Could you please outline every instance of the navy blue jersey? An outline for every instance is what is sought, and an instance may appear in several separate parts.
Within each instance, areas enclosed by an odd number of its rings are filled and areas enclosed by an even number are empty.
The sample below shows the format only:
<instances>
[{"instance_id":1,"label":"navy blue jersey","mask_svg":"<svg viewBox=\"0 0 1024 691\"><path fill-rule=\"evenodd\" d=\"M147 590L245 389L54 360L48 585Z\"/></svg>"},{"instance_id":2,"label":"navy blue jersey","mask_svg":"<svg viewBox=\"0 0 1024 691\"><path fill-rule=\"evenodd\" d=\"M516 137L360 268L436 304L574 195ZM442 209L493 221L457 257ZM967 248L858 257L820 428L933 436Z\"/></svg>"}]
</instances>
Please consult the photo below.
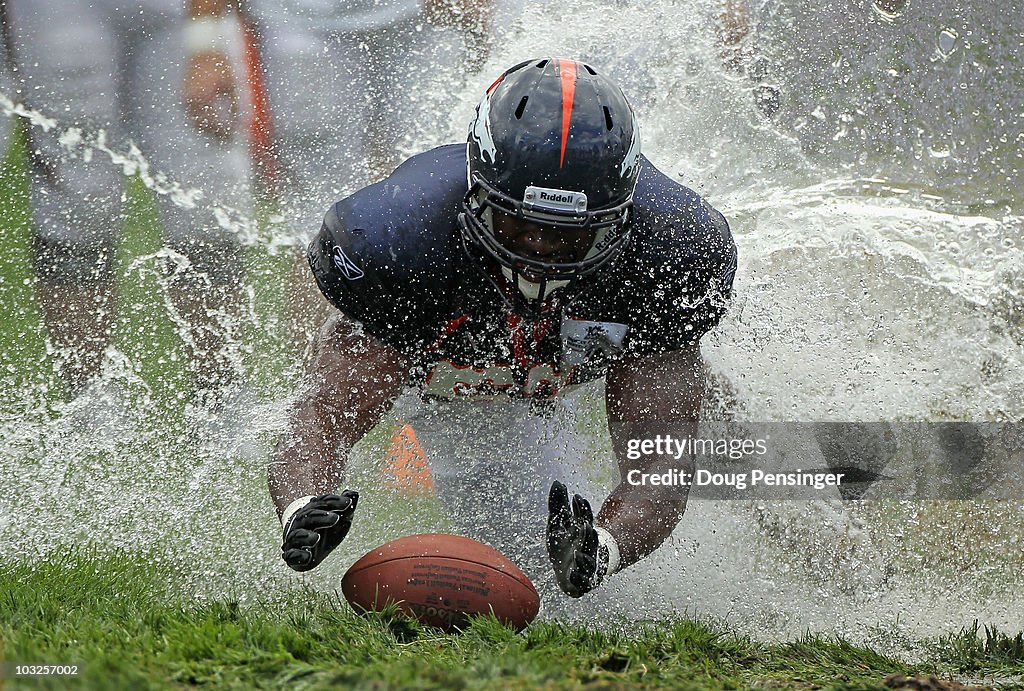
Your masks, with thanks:
<instances>
[{"instance_id":1,"label":"navy blue jersey","mask_svg":"<svg viewBox=\"0 0 1024 691\"><path fill-rule=\"evenodd\" d=\"M430 394L449 397L468 395L550 397L562 388L601 377L613 361L680 349L696 342L721 319L729 297L736 266L736 249L726 219L695 193L666 177L643 157L634 199L631 240L611 262L553 294L542 319L525 319L514 312L499 292L505 284L498 271L490 281L475 266L461 243L458 216L467 189L465 145L445 145L408 159L391 176L336 203L327 213L322 228L309 246L309 261L320 290L338 309L363 325L367 332L413 359L414 380Z\"/></svg>"}]
</instances>

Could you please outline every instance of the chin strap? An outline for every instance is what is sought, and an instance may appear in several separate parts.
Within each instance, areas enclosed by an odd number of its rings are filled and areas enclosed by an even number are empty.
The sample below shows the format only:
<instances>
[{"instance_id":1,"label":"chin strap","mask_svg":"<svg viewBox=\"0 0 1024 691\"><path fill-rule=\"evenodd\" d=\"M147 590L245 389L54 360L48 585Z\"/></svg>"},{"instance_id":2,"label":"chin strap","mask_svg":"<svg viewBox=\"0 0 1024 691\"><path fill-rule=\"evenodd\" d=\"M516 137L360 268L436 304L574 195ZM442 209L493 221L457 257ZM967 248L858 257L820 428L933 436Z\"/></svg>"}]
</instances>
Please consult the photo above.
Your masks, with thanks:
<instances>
[{"instance_id":1,"label":"chin strap","mask_svg":"<svg viewBox=\"0 0 1024 691\"><path fill-rule=\"evenodd\" d=\"M506 305L512 312L530 320L542 319L545 315L546 307L550 304L548 300L553 297L545 289L548 284L557 282L543 280L538 286L538 299L529 299L519 287L519 274L515 273L515 280L509 279L512 284L511 291L508 285L501 285L493 274L485 268L483 259L473 255L464 233L459 233L460 242L464 252L473 268L497 291ZM566 285L571 284L575 281L567 281Z\"/></svg>"}]
</instances>

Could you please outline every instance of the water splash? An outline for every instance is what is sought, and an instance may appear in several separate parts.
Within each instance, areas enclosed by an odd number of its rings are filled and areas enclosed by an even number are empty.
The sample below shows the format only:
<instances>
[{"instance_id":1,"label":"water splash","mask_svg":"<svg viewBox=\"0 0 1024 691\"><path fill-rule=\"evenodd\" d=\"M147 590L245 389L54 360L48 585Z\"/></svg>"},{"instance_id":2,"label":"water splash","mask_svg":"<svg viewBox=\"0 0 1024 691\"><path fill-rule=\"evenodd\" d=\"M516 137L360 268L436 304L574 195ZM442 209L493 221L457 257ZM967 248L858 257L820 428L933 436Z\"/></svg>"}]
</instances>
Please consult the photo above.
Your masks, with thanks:
<instances>
[{"instance_id":1,"label":"water splash","mask_svg":"<svg viewBox=\"0 0 1024 691\"><path fill-rule=\"evenodd\" d=\"M934 59L945 61L950 59L954 53L958 49L959 39L959 35L953 28L943 28L938 34L936 49Z\"/></svg>"},{"instance_id":2,"label":"water splash","mask_svg":"<svg viewBox=\"0 0 1024 691\"><path fill-rule=\"evenodd\" d=\"M451 122L423 135L423 143L461 139L481 89L502 69L524 58L550 53L580 55L620 81L639 112L648 156L663 170L706 196L730 218L741 252L734 307L704 347L716 376L729 385L731 410L758 420L1021 419L1024 415L1024 268L1019 183L1019 144L1010 107L1022 100L1010 83L1021 58L980 20L970 43L960 39L955 9L921 2L888 23L831 14L818 2L768 8L755 27L773 77L781 80L778 113L768 122L754 105L754 85L727 74L717 61L710 1L681 17L674 2L644 3L584 2L567 21L553 25L543 4L525 8L521 31L492 52L480 80L454 95ZM0 418L0 485L12 489L0 497L0 542L9 553L41 554L88 540L128 548L161 546L183 574L179 589L190 596L287 594L299 582L330 591L360 551L404 532L445 528L438 506L425 499L396 519L395 498L378 479L386 435L371 438L354 453L350 482L364 490L364 519L338 556L300 580L284 568L277 556L278 527L266 493L264 462L274 436L284 428L291 392L246 408L242 437L257 440L257 452L243 454L239 436L209 434L181 419L151 414L170 393L138 377L138 363L116 350L108 354L108 377L130 391L127 430L107 435L59 416L33 400ZM563 615L594 619L596 609L634 618L660 618L673 611L716 617L759 637L791 637L811 628L877 644L956 630L976 617L1014 631L1024 626L1011 575L1021 567L1020 507L1008 504L931 505L771 506L738 502L694 502L669 545L643 565L620 574L596 600L567 605ZM0 110L25 116L34 127L59 131L69 157L99 155L185 208L208 204L222 211L217 221L252 247L269 240L253 221L188 186L153 173L138 150L113 151L101 134L89 135L0 98ZM131 264L139 278L164 281L189 268L181 256L162 249ZM595 403L581 418L607 485L611 457ZM976 89L973 62L988 63L998 89ZM273 318L248 309L248 329L273 328ZM189 339L187 324L164 302L178 335ZM949 549L949 534L971 535L970 548ZM290 246L293 240L275 232L269 246ZM244 342L231 357L245 358Z\"/></svg>"},{"instance_id":3,"label":"water splash","mask_svg":"<svg viewBox=\"0 0 1024 691\"><path fill-rule=\"evenodd\" d=\"M871 7L875 14L885 22L892 23L902 17L906 9L907 0L873 0Z\"/></svg>"},{"instance_id":4,"label":"water splash","mask_svg":"<svg viewBox=\"0 0 1024 691\"><path fill-rule=\"evenodd\" d=\"M61 125L58 120L11 100L6 94L0 93L0 116L7 118L14 116L20 117L31 127L38 128L44 132L54 132L61 147L69 159L79 159L88 162L97 154L106 155L113 167L118 168L127 177L138 176L147 189L168 200L181 209L193 211L203 207L211 210L220 228L235 236L242 245L251 246L264 242L255 218L250 214L207 198L207 194L197 188L188 187L159 171L154 171L143 153L133 142L129 142L126 150L114 148L109 143L104 128L89 133L79 127ZM271 244L276 247L281 244L279 240Z\"/></svg>"}]
</instances>

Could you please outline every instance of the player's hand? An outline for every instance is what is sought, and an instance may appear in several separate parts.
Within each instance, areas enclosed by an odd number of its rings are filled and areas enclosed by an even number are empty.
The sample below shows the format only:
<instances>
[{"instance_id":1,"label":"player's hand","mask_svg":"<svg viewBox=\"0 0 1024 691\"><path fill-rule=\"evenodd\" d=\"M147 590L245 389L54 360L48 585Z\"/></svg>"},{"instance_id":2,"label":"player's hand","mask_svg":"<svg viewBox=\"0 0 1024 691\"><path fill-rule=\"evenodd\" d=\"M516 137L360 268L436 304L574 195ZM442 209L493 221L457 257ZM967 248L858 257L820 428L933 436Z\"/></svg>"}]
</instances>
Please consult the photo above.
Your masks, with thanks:
<instances>
[{"instance_id":1,"label":"player's hand","mask_svg":"<svg viewBox=\"0 0 1024 691\"><path fill-rule=\"evenodd\" d=\"M289 567L300 572L308 571L318 566L329 553L342 542L349 530L358 498L358 492L346 490L340 494L325 494L311 499L288 518L283 531L282 557Z\"/></svg>"},{"instance_id":2,"label":"player's hand","mask_svg":"<svg viewBox=\"0 0 1024 691\"><path fill-rule=\"evenodd\" d=\"M189 60L186 70L183 95L186 114L191 124L200 131L222 140L227 140L233 135L239 116L239 107L234 75L229 57L221 50L208 50L193 55Z\"/></svg>"},{"instance_id":3,"label":"player's hand","mask_svg":"<svg viewBox=\"0 0 1024 691\"><path fill-rule=\"evenodd\" d=\"M493 0L424 0L422 14L432 26L456 28L462 32L466 42L465 65L469 73L478 73L487 61L491 48L492 22L495 9Z\"/></svg>"},{"instance_id":4,"label":"player's hand","mask_svg":"<svg viewBox=\"0 0 1024 691\"><path fill-rule=\"evenodd\" d=\"M600 585L606 575L609 559L607 549L600 549L598 534L595 529L593 512L588 501L578 494L574 495L571 502L566 486L556 480L551 487L549 495L549 515L547 529L547 549L560 588L571 597L580 597Z\"/></svg>"}]
</instances>

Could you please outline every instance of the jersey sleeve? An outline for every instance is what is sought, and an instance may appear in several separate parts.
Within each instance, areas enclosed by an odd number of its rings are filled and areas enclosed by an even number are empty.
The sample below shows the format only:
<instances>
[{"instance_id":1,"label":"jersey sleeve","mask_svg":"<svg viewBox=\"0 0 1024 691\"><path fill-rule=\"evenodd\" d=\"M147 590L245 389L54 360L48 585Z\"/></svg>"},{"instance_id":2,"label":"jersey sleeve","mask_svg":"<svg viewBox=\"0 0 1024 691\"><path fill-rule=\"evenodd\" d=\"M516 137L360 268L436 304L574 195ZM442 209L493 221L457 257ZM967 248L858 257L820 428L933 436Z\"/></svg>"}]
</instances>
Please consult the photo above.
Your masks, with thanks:
<instances>
[{"instance_id":1,"label":"jersey sleeve","mask_svg":"<svg viewBox=\"0 0 1024 691\"><path fill-rule=\"evenodd\" d=\"M732 285L737 265L737 250L727 222L723 215L701 199L697 198L683 214L675 214L655 220L645 251L653 255L638 263L647 275L639 277L647 287L642 290L637 312L642 317L632 320L633 328L625 349L628 355L640 356L678 350L694 344L719 323L725 312L732 293Z\"/></svg>"},{"instance_id":2,"label":"jersey sleeve","mask_svg":"<svg viewBox=\"0 0 1024 691\"><path fill-rule=\"evenodd\" d=\"M406 355L414 358L435 341L443 325L447 323L456 284L454 265L457 254L457 229L459 202L465 193L465 145L445 145L417 155L404 162L387 179L364 188L332 206L308 249L309 264L321 292L334 306L362 325L368 333Z\"/></svg>"},{"instance_id":3,"label":"jersey sleeve","mask_svg":"<svg viewBox=\"0 0 1024 691\"><path fill-rule=\"evenodd\" d=\"M433 342L446 319L452 280L451 257L453 238L451 227L453 216L446 201L431 190L413 184L414 163L385 181L368 187L337 203L327 212L320 230L310 243L307 254L310 267L321 292L339 311L362 324L367 333L413 358Z\"/></svg>"}]
</instances>

